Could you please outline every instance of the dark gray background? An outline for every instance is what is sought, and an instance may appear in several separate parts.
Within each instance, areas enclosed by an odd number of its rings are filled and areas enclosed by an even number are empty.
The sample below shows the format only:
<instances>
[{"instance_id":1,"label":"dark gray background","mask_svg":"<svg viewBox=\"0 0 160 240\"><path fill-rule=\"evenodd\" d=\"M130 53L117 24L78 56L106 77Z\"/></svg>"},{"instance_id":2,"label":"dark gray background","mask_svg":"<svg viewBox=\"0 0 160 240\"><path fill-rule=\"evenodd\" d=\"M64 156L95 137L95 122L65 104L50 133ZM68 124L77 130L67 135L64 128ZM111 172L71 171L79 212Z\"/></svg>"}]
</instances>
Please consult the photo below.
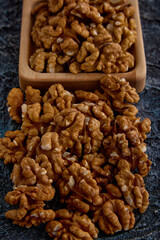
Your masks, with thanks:
<instances>
[{"instance_id":1,"label":"dark gray background","mask_svg":"<svg viewBox=\"0 0 160 240\"><path fill-rule=\"evenodd\" d=\"M146 212L143 214L136 213L136 221L135 228L127 232L122 232L118 233L113 236L104 237L104 234L101 239L137 239L149 240L153 239L157 240L160 239L160 180L160 170L160 116L160 0L139 0L141 18L146 57L147 65L147 73L146 86L144 90L140 95L141 99L138 104L139 114L137 114L143 118L148 117L152 120L152 130L147 139L147 153L152 161L153 162L151 171L145 179L146 187L150 195L150 204ZM18 76L19 49L20 37L22 0L0 0L0 137L3 137L5 132L8 130L15 130L18 125L11 121L8 115L6 105L6 97L11 88L15 87L19 87ZM4 213L11 208L4 200L4 198L7 192L12 190L12 184L9 176L12 168L4 165L2 160L0 160L0 239L3 240L36 240L34 239L45 240L50 239L44 231L44 226L37 227L33 227L29 229L19 227L12 224L11 221L5 218Z\"/></svg>"}]
</instances>

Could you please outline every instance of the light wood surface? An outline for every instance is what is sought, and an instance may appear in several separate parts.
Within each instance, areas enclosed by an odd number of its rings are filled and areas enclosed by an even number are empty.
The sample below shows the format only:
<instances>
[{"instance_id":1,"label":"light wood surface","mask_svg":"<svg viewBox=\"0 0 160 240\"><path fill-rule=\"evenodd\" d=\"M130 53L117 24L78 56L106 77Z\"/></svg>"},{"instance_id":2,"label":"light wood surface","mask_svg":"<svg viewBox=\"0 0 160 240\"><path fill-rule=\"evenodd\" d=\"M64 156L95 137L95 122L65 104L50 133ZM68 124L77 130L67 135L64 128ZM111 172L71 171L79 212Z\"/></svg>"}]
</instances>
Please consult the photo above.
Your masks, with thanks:
<instances>
[{"instance_id":1,"label":"light wood surface","mask_svg":"<svg viewBox=\"0 0 160 240\"><path fill-rule=\"evenodd\" d=\"M34 87L46 90L50 85L57 83L61 83L66 89L71 90L79 89L88 90L94 90L99 88L99 80L105 73L81 73L77 74L67 73L39 73L32 70L29 66L28 62L30 56L32 52L32 48L33 44L30 36L32 25L32 21L31 10L38 0L23 0L23 7L21 29L20 54L19 55L19 81L20 87L24 90L26 86L30 85ZM146 63L144 49L143 39L139 11L138 0L129 0L136 9L135 18L137 26L137 39L134 48L135 64L135 68L127 73L123 73L113 74L118 76L122 78L123 77L130 82L131 86L136 88L137 92L141 92L144 89L146 76Z\"/></svg>"}]
</instances>

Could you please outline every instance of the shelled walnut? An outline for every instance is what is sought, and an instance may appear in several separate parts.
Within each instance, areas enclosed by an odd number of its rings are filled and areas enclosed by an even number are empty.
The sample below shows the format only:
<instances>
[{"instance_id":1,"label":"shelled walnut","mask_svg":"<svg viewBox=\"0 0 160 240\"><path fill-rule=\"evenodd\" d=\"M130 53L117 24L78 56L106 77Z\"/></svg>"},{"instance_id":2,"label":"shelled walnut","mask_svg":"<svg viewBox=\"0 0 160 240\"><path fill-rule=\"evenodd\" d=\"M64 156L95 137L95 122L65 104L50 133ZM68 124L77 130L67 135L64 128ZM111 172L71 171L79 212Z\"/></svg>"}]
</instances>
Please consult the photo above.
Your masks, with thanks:
<instances>
[{"instance_id":1,"label":"shelled walnut","mask_svg":"<svg viewBox=\"0 0 160 240\"><path fill-rule=\"evenodd\" d=\"M5 133L5 137L0 139L0 158L3 158L5 164L14 163L19 163L24 156L25 156L26 152L25 146L24 143L25 139L25 135L23 131L19 130L15 130L17 131L8 131Z\"/></svg>"},{"instance_id":2,"label":"shelled walnut","mask_svg":"<svg viewBox=\"0 0 160 240\"><path fill-rule=\"evenodd\" d=\"M31 36L36 48L30 57L29 62L30 67L35 71L40 72L58 73L59 72L71 72L75 74L82 72L94 72L99 71L107 73L127 72L135 66L135 61L131 49L135 42L137 37L136 30L136 24L133 17L134 13L134 7L127 1L112 2L111 0L107 1L83 1L79 0L73 1L58 1L48 0L45 2L40 2L36 4L32 10L33 24L31 32ZM106 50L106 45L110 44L110 51L109 56ZM115 52L120 52L116 56L115 57ZM119 50L117 51L117 47L114 46L118 46Z\"/></svg>"},{"instance_id":3,"label":"shelled walnut","mask_svg":"<svg viewBox=\"0 0 160 240\"><path fill-rule=\"evenodd\" d=\"M55 221L50 221L46 226L46 230L50 237L55 237L53 238L57 240L60 239L84 239L91 240L98 237L98 230L95 226L94 224L88 216L84 214L82 216L80 212L70 213L65 209L61 209L61 210L56 211L56 216Z\"/></svg>"},{"instance_id":4,"label":"shelled walnut","mask_svg":"<svg viewBox=\"0 0 160 240\"><path fill-rule=\"evenodd\" d=\"M125 79L110 75L106 75L100 79L101 89L94 92L79 90L70 93L60 84L53 85L43 94L37 89L28 86L23 94L21 90L16 89L12 90L8 98L8 105L12 108L11 115L14 120L22 121L21 130L9 131L0 140L0 155L6 164L13 163L11 178L14 186L12 191L8 192L5 198L6 202L12 205L18 205L5 213L6 217L12 220L14 224L24 227L37 226L41 224L46 224L46 230L50 237L57 239L92 239L98 237L98 230L95 226L94 222L98 225L100 230L107 234L113 234L118 231L134 228L135 221L133 210L138 208L141 213L145 212L149 204L149 194L146 190L143 177L147 175L151 167L151 162L146 153L146 138L151 129L151 122L148 118L142 119L136 116L137 110L133 104L139 101L138 95ZM130 15L132 11L125 1L113 1L110 8L100 0L95 2L95 7L99 2L103 7L101 11L107 11L112 14L113 6L117 15L122 9L125 15ZM65 7L71 7L75 14L83 14L75 9L75 1L65 0L63 3ZM41 9L48 9L48 5L40 4L34 9L35 13ZM60 209L55 212L52 210L60 206L55 206L56 201L67 209ZM88 0L78 0L79 4L83 2L89 4ZM96 29L94 25L89 29L89 24L86 30ZM63 36L64 46L67 38Z\"/></svg>"},{"instance_id":5,"label":"shelled walnut","mask_svg":"<svg viewBox=\"0 0 160 240\"><path fill-rule=\"evenodd\" d=\"M106 233L107 234L112 234L116 232L123 230L121 229L126 230L132 229L135 223L135 218L131 208L128 206L124 204L124 201L117 199L112 199L114 200L110 200L104 203L103 207L99 211L99 208L95 213L94 220L95 222L98 221L100 229Z\"/></svg>"}]
</instances>

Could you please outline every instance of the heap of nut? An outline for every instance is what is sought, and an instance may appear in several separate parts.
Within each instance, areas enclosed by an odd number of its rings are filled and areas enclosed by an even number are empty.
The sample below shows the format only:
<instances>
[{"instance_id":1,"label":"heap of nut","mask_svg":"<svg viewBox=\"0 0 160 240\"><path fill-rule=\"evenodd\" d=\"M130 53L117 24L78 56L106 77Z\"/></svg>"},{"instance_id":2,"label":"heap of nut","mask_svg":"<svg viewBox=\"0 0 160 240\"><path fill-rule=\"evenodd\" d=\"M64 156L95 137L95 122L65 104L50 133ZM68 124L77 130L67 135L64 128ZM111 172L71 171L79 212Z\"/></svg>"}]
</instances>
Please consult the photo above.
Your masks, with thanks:
<instances>
[{"instance_id":1,"label":"heap of nut","mask_svg":"<svg viewBox=\"0 0 160 240\"><path fill-rule=\"evenodd\" d=\"M132 229L135 224L134 209L139 209L140 213L145 212L149 204L149 195L145 187L144 178L150 170L151 162L148 158L144 141L147 133L151 130L151 121L147 118L143 120L136 116L138 110L133 104L139 102L139 96L124 78L121 79L115 76L105 75L100 81L101 90L90 92L78 90L71 93L64 89L61 84L52 85L42 97L40 90L28 86L23 94L21 90L13 87L8 96L8 110L12 119L21 124L21 130L11 131L6 132L5 137L0 139L0 158L4 159L4 164L13 164L11 179L13 183L13 191L7 193L5 200L12 205L18 205L19 207L6 212L6 217L12 220L14 224L27 227L36 226L42 223L46 223L46 232L54 239L90 240L98 237L99 229L107 234L112 234L118 231ZM47 202L53 200L56 190L63 208L56 211L48 207Z\"/></svg>"},{"instance_id":2,"label":"heap of nut","mask_svg":"<svg viewBox=\"0 0 160 240\"><path fill-rule=\"evenodd\" d=\"M30 56L29 63L32 69L38 72L46 72L50 73L69 72L76 74L82 72L91 72L100 71L106 73L111 73L126 72L134 67L135 61L131 48L135 42L137 37L135 20L133 17L135 10L134 8L128 0L48 0L44 0L35 5L32 11L33 19L33 28L32 26L31 36L36 48L35 52Z\"/></svg>"}]
</instances>

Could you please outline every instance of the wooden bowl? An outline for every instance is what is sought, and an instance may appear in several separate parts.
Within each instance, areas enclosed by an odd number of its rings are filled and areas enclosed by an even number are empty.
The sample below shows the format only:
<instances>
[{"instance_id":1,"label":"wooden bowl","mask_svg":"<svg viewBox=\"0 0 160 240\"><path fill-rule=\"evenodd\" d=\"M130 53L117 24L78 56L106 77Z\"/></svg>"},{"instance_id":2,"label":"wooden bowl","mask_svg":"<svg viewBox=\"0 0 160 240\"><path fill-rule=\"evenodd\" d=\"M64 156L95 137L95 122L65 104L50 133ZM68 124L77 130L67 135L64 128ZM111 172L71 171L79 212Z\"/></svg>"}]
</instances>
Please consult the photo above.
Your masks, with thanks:
<instances>
[{"instance_id":1,"label":"wooden bowl","mask_svg":"<svg viewBox=\"0 0 160 240\"><path fill-rule=\"evenodd\" d=\"M31 11L33 7L39 0L34 0L30 1L26 0L23 0L23 10L22 15L21 34L20 49L19 62L19 82L20 86L23 90L29 85L33 86L33 87L46 90L50 85L57 83L61 83L68 90L82 89L85 90L94 90L99 88L99 80L105 73L81 73L77 74L67 73L39 73L31 69L29 65L29 58L33 50L33 44L31 39L31 35L32 21ZM133 49L133 53L135 57L135 66L130 72L124 73L113 74L125 79L130 82L131 86L136 88L137 92L141 92L145 86L146 72L146 65L142 32L139 11L138 0L129 0L136 9L134 17L136 21L137 27L137 39Z\"/></svg>"}]
</instances>

